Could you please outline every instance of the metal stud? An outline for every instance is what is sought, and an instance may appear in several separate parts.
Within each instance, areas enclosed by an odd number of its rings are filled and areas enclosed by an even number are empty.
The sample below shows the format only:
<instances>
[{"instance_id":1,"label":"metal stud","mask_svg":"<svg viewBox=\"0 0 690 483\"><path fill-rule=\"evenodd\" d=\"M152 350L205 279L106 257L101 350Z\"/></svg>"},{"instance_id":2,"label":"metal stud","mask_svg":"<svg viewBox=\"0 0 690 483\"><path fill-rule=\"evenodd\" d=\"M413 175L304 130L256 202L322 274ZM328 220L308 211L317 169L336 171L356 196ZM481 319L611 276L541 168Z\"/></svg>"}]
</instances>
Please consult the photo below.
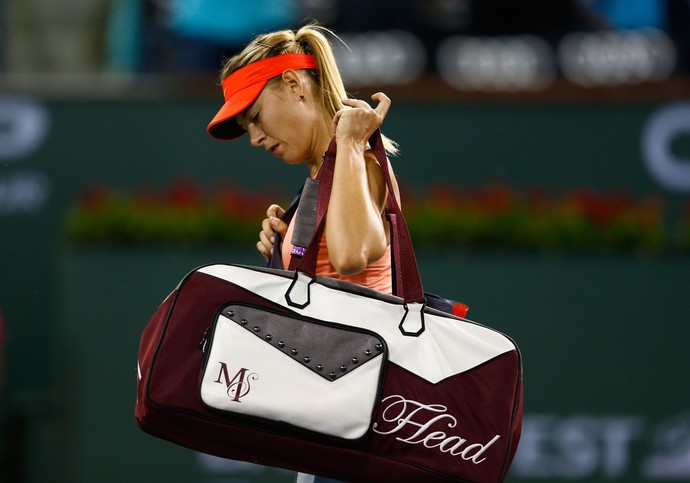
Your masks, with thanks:
<instances>
[{"instance_id":1,"label":"metal stud","mask_svg":"<svg viewBox=\"0 0 690 483\"><path fill-rule=\"evenodd\" d=\"M291 351L292 355L296 355L298 354L298 350L293 348L292 350L291 348Z\"/></svg>"},{"instance_id":2,"label":"metal stud","mask_svg":"<svg viewBox=\"0 0 690 483\"><path fill-rule=\"evenodd\" d=\"M347 371L347 367L346 365L342 365L341 364L340 369L342 372L346 372Z\"/></svg>"},{"instance_id":3,"label":"metal stud","mask_svg":"<svg viewBox=\"0 0 690 483\"><path fill-rule=\"evenodd\" d=\"M351 360L353 364L358 364L359 360L357 357L353 357Z\"/></svg>"},{"instance_id":4,"label":"metal stud","mask_svg":"<svg viewBox=\"0 0 690 483\"><path fill-rule=\"evenodd\" d=\"M371 356L372 352L371 350L367 349L364 352L364 354L367 356Z\"/></svg>"},{"instance_id":5,"label":"metal stud","mask_svg":"<svg viewBox=\"0 0 690 483\"><path fill-rule=\"evenodd\" d=\"M381 351L383 350L383 345L381 343L377 343L375 346L376 350Z\"/></svg>"},{"instance_id":6,"label":"metal stud","mask_svg":"<svg viewBox=\"0 0 690 483\"><path fill-rule=\"evenodd\" d=\"M243 319L239 322L243 325L247 325L247 320L245 319Z\"/></svg>"},{"instance_id":7,"label":"metal stud","mask_svg":"<svg viewBox=\"0 0 690 483\"><path fill-rule=\"evenodd\" d=\"M318 371L322 371L323 370L323 366L322 364L318 364L317 363L316 368Z\"/></svg>"},{"instance_id":8,"label":"metal stud","mask_svg":"<svg viewBox=\"0 0 690 483\"><path fill-rule=\"evenodd\" d=\"M330 372L329 374L329 378L333 380L334 379L336 378L336 373L334 372Z\"/></svg>"},{"instance_id":9,"label":"metal stud","mask_svg":"<svg viewBox=\"0 0 690 483\"><path fill-rule=\"evenodd\" d=\"M229 318L230 317L233 317L234 315L234 311L230 310L229 310L227 314Z\"/></svg>"},{"instance_id":10,"label":"metal stud","mask_svg":"<svg viewBox=\"0 0 690 483\"><path fill-rule=\"evenodd\" d=\"M253 331L258 333L261 330L260 327L256 326L254 328L253 326Z\"/></svg>"},{"instance_id":11,"label":"metal stud","mask_svg":"<svg viewBox=\"0 0 690 483\"><path fill-rule=\"evenodd\" d=\"M282 348L286 345L285 344L283 341L279 341L278 344L279 347Z\"/></svg>"},{"instance_id":12,"label":"metal stud","mask_svg":"<svg viewBox=\"0 0 690 483\"><path fill-rule=\"evenodd\" d=\"M310 363L311 359L311 358L307 356L308 357L304 357L304 359L303 359L305 363Z\"/></svg>"},{"instance_id":13,"label":"metal stud","mask_svg":"<svg viewBox=\"0 0 690 483\"><path fill-rule=\"evenodd\" d=\"M267 341L271 341L272 339L272 335L268 334L265 337L265 338Z\"/></svg>"}]
</instances>

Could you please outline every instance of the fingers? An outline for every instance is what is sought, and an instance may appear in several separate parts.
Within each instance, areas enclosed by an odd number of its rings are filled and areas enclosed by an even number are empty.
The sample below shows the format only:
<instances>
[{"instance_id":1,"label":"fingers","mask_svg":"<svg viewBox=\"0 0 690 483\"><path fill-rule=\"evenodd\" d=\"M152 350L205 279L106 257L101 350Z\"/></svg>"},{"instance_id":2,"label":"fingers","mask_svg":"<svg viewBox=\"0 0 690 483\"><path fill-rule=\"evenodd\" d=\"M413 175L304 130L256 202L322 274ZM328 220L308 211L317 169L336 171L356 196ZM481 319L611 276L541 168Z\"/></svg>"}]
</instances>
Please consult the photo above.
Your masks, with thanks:
<instances>
[{"instance_id":1,"label":"fingers","mask_svg":"<svg viewBox=\"0 0 690 483\"><path fill-rule=\"evenodd\" d=\"M278 218L274 217L270 217L268 220L273 231L278 233L284 238L287 232L288 226L287 224Z\"/></svg>"},{"instance_id":2,"label":"fingers","mask_svg":"<svg viewBox=\"0 0 690 483\"><path fill-rule=\"evenodd\" d=\"M379 103L374 110L378 113L385 117L392 103L391 99L386 95L382 92L377 92L371 96L371 99ZM357 99L347 98L342 100L343 104L347 106L355 108L372 109L370 105L366 101Z\"/></svg>"},{"instance_id":3,"label":"fingers","mask_svg":"<svg viewBox=\"0 0 690 483\"><path fill-rule=\"evenodd\" d=\"M281 218L283 216L284 212L283 208L276 204L271 204L273 205L270 205L267 211L266 216L270 218L271 217Z\"/></svg>"},{"instance_id":4,"label":"fingers","mask_svg":"<svg viewBox=\"0 0 690 483\"><path fill-rule=\"evenodd\" d=\"M272 252L265 249L265 247L261 241L258 241L256 245L258 250L266 262L270 261Z\"/></svg>"},{"instance_id":5,"label":"fingers","mask_svg":"<svg viewBox=\"0 0 690 483\"><path fill-rule=\"evenodd\" d=\"M376 101L379 103L375 109L379 115L384 119L390 107L392 102L390 98L380 91L372 95L372 100Z\"/></svg>"},{"instance_id":6,"label":"fingers","mask_svg":"<svg viewBox=\"0 0 690 483\"><path fill-rule=\"evenodd\" d=\"M345 116L354 116L363 115L376 125L374 129L378 128L383 122L387 114L392 102L390 98L380 91L371 96L372 100L378 103L374 109L368 102L363 100L347 98L342 100L345 107L337 112L333 119L333 129L336 130L338 125Z\"/></svg>"},{"instance_id":7,"label":"fingers","mask_svg":"<svg viewBox=\"0 0 690 483\"><path fill-rule=\"evenodd\" d=\"M374 109L368 102L358 99L344 98L342 101L344 108L339 110L334 116L332 122L332 132L341 137L351 137L359 141L366 142L376 129L380 128L387 114L392 102L390 98L380 91L371 96L372 100L378 103Z\"/></svg>"},{"instance_id":8,"label":"fingers","mask_svg":"<svg viewBox=\"0 0 690 483\"><path fill-rule=\"evenodd\" d=\"M285 237L287 231L288 225L280 219L285 213L284 209L278 205L274 204L268 208L267 213L267 218L264 222L268 221L270 229L274 231L279 233L283 237ZM262 225L262 226L266 232L266 227Z\"/></svg>"},{"instance_id":9,"label":"fingers","mask_svg":"<svg viewBox=\"0 0 690 483\"><path fill-rule=\"evenodd\" d=\"M259 242L257 242L257 248L266 261L270 260L272 253L274 245L274 232L271 227L269 219L265 219L262 223L262 230L259 234Z\"/></svg>"},{"instance_id":10,"label":"fingers","mask_svg":"<svg viewBox=\"0 0 690 483\"><path fill-rule=\"evenodd\" d=\"M256 245L257 249L266 261L270 260L275 241L275 233L279 233L284 238L287 232L288 225L279 218L284 215L284 210L278 205L271 205L267 211L267 217L262 222L262 228L259 234L259 240Z\"/></svg>"},{"instance_id":11,"label":"fingers","mask_svg":"<svg viewBox=\"0 0 690 483\"><path fill-rule=\"evenodd\" d=\"M342 103L346 106L352 107L355 108L371 108L371 106L366 102L362 100L353 98L344 98L343 100L342 98Z\"/></svg>"}]
</instances>

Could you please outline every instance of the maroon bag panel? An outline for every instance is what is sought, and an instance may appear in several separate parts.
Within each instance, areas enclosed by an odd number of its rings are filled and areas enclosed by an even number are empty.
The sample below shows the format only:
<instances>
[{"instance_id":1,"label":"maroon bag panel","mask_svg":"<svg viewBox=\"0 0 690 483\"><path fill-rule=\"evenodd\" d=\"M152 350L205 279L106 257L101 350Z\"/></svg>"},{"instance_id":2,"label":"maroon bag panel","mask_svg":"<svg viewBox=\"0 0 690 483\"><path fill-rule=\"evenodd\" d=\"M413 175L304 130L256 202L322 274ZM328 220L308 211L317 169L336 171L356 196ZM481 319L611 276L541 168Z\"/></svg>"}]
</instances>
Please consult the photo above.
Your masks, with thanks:
<instances>
[{"instance_id":1,"label":"maroon bag panel","mask_svg":"<svg viewBox=\"0 0 690 483\"><path fill-rule=\"evenodd\" d=\"M520 360L518 351L508 352L471 370L432 384L392 363L388 364L374 431L358 442L345 442L278 423L239 417L227 418L206 408L200 401L198 387L204 359L201 343L218 310L231 300L237 300L285 313L290 311L236 285L202 273L192 272L160 306L142 335L140 350L141 377L137 389L136 419L141 429L155 436L204 453L296 471L306 471L349 481L366 482L395 481L415 483L421 481L433 483L468 481L485 482L502 481L517 447L521 399ZM490 458L491 464L476 465L473 459ZM413 405L409 401L433 407L436 412ZM508 435L489 444L497 434ZM407 418L408 422L402 426L394 421ZM403 398L407 403L407 408L401 407ZM499 385L486 381L503 381Z\"/></svg>"}]
</instances>

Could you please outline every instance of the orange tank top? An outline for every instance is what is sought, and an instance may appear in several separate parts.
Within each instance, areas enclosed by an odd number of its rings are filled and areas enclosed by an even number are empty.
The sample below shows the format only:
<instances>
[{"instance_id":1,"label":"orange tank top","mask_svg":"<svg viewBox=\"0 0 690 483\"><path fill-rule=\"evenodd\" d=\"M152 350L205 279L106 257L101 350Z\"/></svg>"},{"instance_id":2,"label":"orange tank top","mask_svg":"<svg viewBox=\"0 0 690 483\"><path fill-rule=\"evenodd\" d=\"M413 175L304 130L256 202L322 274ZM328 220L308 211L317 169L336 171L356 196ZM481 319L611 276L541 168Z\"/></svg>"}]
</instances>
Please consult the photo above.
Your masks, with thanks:
<instances>
[{"instance_id":1,"label":"orange tank top","mask_svg":"<svg viewBox=\"0 0 690 483\"><path fill-rule=\"evenodd\" d=\"M317 260L316 274L322 276L339 279L378 290L392 295L392 272L390 252L390 246L387 247L382 257L378 260L369 264L363 272L353 276L345 276L338 273L329 261L328 251L325 233L321 237L319 245L319 250ZM286 236L281 248L281 252L284 268L288 267L290 262L293 245L291 242L294 228L294 217L289 224Z\"/></svg>"}]
</instances>

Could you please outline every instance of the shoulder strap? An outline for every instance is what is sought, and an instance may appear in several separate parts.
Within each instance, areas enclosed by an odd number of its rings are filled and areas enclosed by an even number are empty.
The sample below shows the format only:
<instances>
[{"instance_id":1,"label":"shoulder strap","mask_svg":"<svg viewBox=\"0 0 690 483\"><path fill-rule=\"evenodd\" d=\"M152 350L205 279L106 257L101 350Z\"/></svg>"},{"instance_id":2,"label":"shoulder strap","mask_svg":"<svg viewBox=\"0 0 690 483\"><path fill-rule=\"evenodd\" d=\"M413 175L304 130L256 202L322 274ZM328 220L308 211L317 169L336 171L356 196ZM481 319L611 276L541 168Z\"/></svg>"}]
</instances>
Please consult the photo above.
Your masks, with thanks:
<instances>
[{"instance_id":1,"label":"shoulder strap","mask_svg":"<svg viewBox=\"0 0 690 483\"><path fill-rule=\"evenodd\" d=\"M387 214L390 221L392 262L394 269L394 293L402 298L408 303L420 303L425 301L422 283L407 226L395 196L387 157L384 150L380 132L377 130L368 141L381 167L388 189ZM331 193L337 146L334 138L331 142L318 175L319 182L318 201L316 212L316 228L303 257L296 260L294 256L290 268L295 269L311 277L315 277L318 252L318 244L325 226L325 217Z\"/></svg>"},{"instance_id":2,"label":"shoulder strap","mask_svg":"<svg viewBox=\"0 0 690 483\"><path fill-rule=\"evenodd\" d=\"M282 242L280 234L276 233L274 237L274 240L272 256L267 265L270 268L283 269L283 263L281 249ZM289 224L295 214L299 204L304 187L301 187L293 199L290 205L281 218L286 224Z\"/></svg>"}]
</instances>

